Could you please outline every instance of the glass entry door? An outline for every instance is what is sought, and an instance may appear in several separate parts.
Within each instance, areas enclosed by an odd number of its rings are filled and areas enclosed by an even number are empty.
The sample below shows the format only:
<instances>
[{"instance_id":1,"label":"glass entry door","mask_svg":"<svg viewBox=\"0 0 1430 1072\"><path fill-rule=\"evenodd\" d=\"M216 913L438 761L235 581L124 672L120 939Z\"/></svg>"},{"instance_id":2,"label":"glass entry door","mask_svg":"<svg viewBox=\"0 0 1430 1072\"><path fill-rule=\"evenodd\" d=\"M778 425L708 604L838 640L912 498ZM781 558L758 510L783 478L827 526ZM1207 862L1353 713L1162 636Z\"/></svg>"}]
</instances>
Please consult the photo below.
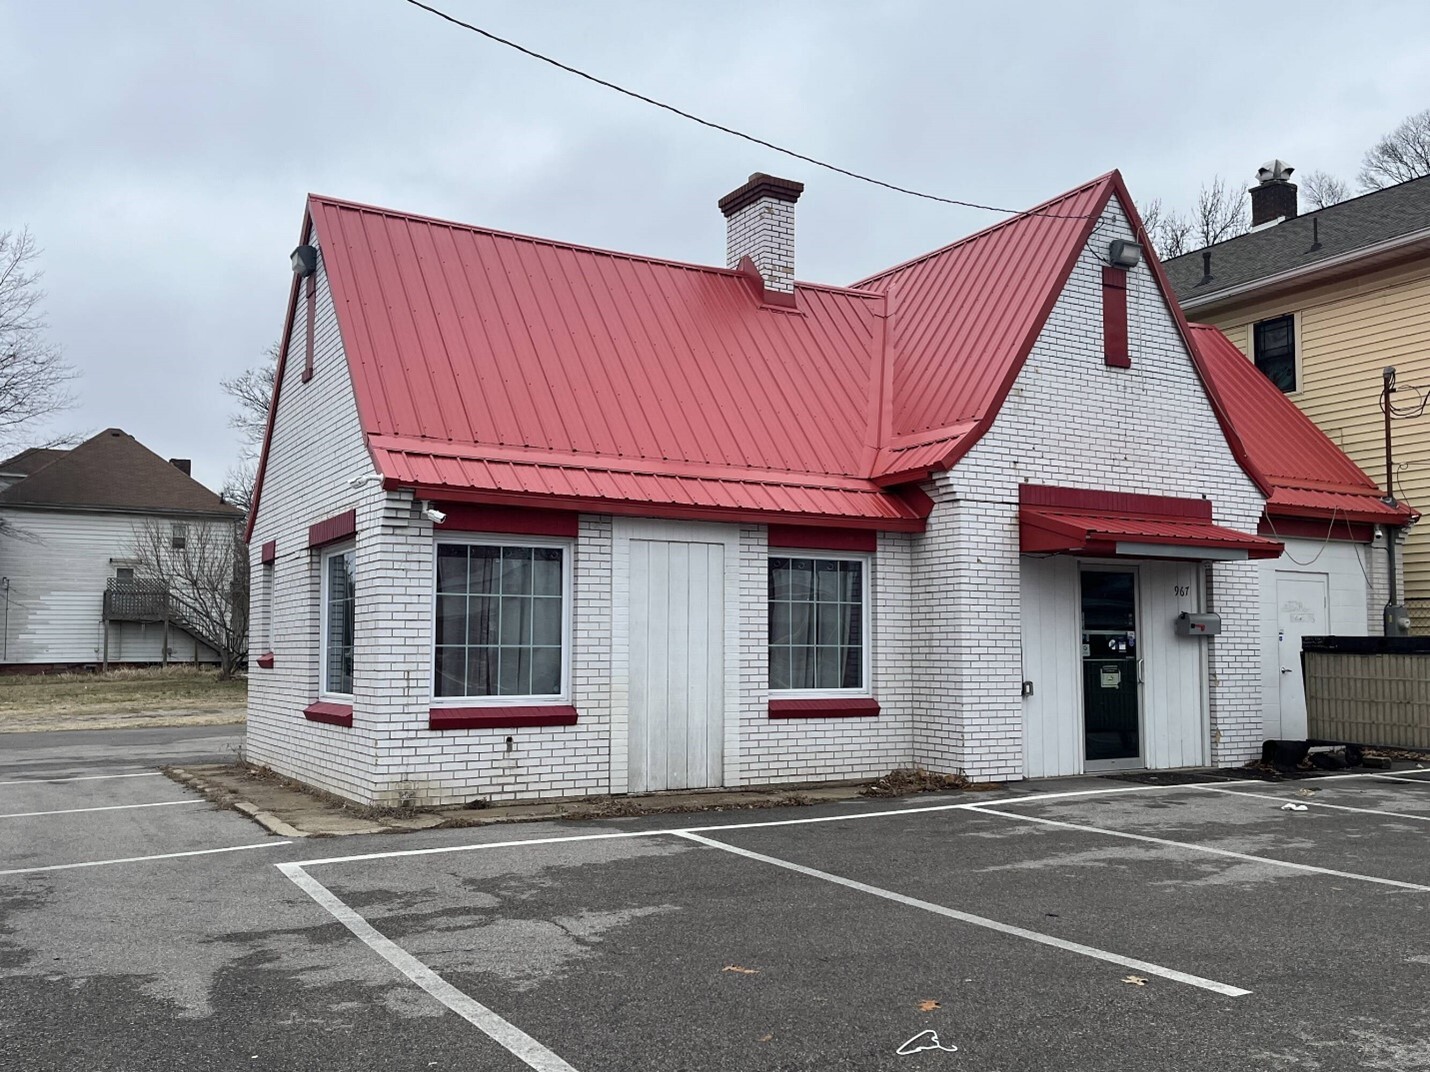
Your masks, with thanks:
<instances>
[{"instance_id":1,"label":"glass entry door","mask_svg":"<svg viewBox=\"0 0 1430 1072\"><path fill-rule=\"evenodd\" d=\"M1139 667L1136 624L1137 576L1133 570L1086 570L1081 573L1081 657L1083 678L1084 756L1087 771L1143 767L1141 752Z\"/></svg>"}]
</instances>

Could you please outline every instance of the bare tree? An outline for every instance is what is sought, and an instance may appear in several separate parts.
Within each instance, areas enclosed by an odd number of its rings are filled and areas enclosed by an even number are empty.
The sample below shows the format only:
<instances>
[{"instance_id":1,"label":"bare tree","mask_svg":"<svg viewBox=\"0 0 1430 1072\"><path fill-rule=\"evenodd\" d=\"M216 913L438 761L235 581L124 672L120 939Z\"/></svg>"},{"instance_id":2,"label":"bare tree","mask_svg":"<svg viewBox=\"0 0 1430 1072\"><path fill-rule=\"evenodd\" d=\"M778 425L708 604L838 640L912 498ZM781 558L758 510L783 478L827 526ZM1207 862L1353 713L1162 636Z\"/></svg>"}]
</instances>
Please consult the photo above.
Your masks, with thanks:
<instances>
[{"instance_id":1,"label":"bare tree","mask_svg":"<svg viewBox=\"0 0 1430 1072\"><path fill-rule=\"evenodd\" d=\"M1179 256L1189 251L1189 241L1192 228L1186 217L1166 207L1158 197L1149 202L1140 210L1145 232L1160 258L1164 260Z\"/></svg>"},{"instance_id":2,"label":"bare tree","mask_svg":"<svg viewBox=\"0 0 1430 1072\"><path fill-rule=\"evenodd\" d=\"M60 349L46 340L46 323L41 307L45 293L38 286L41 274L32 267L40 253L29 230L0 232L0 442L13 441L34 423L74 405L68 386L77 373L63 359Z\"/></svg>"},{"instance_id":3,"label":"bare tree","mask_svg":"<svg viewBox=\"0 0 1430 1072\"><path fill-rule=\"evenodd\" d=\"M1202 184L1192 215L1192 234L1193 248L1202 248L1246 233L1249 228L1246 196L1240 191L1232 189L1221 176L1216 176L1211 182Z\"/></svg>"},{"instance_id":4,"label":"bare tree","mask_svg":"<svg viewBox=\"0 0 1430 1072\"><path fill-rule=\"evenodd\" d=\"M245 370L237 376L219 381L222 388L234 401L236 406L229 419L229 425L241 432L240 456L236 464L226 472L223 494L225 499L248 512L251 506L256 478L257 462L266 429L276 375L280 344L274 343L266 350L263 362Z\"/></svg>"},{"instance_id":5,"label":"bare tree","mask_svg":"<svg viewBox=\"0 0 1430 1072\"><path fill-rule=\"evenodd\" d=\"M1349 185L1342 180L1322 170L1314 170L1301 176L1299 184L1299 193L1314 209L1322 209L1346 200L1352 196Z\"/></svg>"},{"instance_id":6,"label":"bare tree","mask_svg":"<svg viewBox=\"0 0 1430 1072\"><path fill-rule=\"evenodd\" d=\"M1430 108L1405 119L1367 151L1363 158L1358 180L1363 190L1370 191L1430 175Z\"/></svg>"},{"instance_id":7,"label":"bare tree","mask_svg":"<svg viewBox=\"0 0 1430 1072\"><path fill-rule=\"evenodd\" d=\"M220 678L228 679L247 655L249 615L249 557L238 526L230 522L194 520L190 522L150 519L136 525L131 557L137 562L135 583L146 597L160 602L166 619L216 650L220 659Z\"/></svg>"}]
</instances>

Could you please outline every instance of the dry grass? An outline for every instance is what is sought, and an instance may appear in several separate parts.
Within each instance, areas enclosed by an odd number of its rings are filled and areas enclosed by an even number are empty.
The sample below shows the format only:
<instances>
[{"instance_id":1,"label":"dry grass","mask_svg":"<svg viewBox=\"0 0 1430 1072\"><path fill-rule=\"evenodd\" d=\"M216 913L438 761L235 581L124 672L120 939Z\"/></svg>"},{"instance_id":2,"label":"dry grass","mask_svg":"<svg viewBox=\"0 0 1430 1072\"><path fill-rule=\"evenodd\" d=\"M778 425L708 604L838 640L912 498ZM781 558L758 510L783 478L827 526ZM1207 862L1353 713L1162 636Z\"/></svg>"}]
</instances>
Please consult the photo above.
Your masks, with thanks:
<instances>
[{"instance_id":1,"label":"dry grass","mask_svg":"<svg viewBox=\"0 0 1430 1072\"><path fill-rule=\"evenodd\" d=\"M162 668L119 669L100 674L0 675L0 732L69 728L98 728L228 722L240 720L246 701L246 680L219 681L215 671L182 666ZM187 717L175 718L173 712L184 712Z\"/></svg>"}]
</instances>

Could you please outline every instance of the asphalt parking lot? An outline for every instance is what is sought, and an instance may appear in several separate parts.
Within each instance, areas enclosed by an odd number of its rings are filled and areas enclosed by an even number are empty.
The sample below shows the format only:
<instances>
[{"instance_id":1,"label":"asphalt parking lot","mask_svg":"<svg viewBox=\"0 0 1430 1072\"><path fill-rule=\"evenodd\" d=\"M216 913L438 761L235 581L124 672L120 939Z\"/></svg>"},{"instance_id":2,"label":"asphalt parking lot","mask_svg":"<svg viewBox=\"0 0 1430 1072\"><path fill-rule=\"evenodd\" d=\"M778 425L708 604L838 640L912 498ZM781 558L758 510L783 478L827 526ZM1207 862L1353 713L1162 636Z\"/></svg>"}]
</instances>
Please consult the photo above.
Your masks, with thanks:
<instances>
[{"instance_id":1,"label":"asphalt parking lot","mask_svg":"<svg viewBox=\"0 0 1430 1072\"><path fill-rule=\"evenodd\" d=\"M134 738L75 757L44 748L6 750L0 765L0 1067L34 1069L454 1069L613 1072L617 1070L936 1069L1010 1072L1069 1069L1430 1069L1424 1030L1430 1019L1430 771L1194 787L1084 779L996 792L770 811L647 817L598 823L542 823L359 838L284 841L152 774L145 750L164 749L167 763L224 749L213 729L192 739Z\"/></svg>"}]
</instances>

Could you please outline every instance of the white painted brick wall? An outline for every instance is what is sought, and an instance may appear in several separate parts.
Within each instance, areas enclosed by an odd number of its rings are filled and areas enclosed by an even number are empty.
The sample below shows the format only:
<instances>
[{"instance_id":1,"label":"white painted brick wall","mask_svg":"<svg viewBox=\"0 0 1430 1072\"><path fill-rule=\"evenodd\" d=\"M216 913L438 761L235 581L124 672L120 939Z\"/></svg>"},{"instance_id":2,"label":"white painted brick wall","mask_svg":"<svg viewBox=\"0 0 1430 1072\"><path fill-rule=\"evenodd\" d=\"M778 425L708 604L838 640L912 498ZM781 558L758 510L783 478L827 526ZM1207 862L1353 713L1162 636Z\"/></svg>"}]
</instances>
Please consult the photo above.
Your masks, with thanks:
<instances>
[{"instance_id":1,"label":"white painted brick wall","mask_svg":"<svg viewBox=\"0 0 1430 1072\"><path fill-rule=\"evenodd\" d=\"M784 293L793 293L795 284L795 203L771 197L759 198L727 217L727 267L736 268L743 256L750 256L759 270L767 289Z\"/></svg>"},{"instance_id":2,"label":"white painted brick wall","mask_svg":"<svg viewBox=\"0 0 1430 1072\"><path fill-rule=\"evenodd\" d=\"M927 490L937 502L927 533L914 539L915 593L914 659L919 691L914 707L914 759L936 770L961 770L979 779L1013 779L1022 775L1018 490L1020 482L1213 499L1216 522L1254 533L1264 500L1231 454L1165 302L1145 265L1130 272L1128 293L1131 370L1109 369L1102 357L1101 269L1110 240L1133 237L1125 215L1114 199L1090 239L992 429L949 473L940 474ZM1261 725L1259 682L1257 576L1252 563L1217 563L1211 609L1223 614L1224 632L1211 646L1213 761L1228 764L1255 757Z\"/></svg>"}]
</instances>

